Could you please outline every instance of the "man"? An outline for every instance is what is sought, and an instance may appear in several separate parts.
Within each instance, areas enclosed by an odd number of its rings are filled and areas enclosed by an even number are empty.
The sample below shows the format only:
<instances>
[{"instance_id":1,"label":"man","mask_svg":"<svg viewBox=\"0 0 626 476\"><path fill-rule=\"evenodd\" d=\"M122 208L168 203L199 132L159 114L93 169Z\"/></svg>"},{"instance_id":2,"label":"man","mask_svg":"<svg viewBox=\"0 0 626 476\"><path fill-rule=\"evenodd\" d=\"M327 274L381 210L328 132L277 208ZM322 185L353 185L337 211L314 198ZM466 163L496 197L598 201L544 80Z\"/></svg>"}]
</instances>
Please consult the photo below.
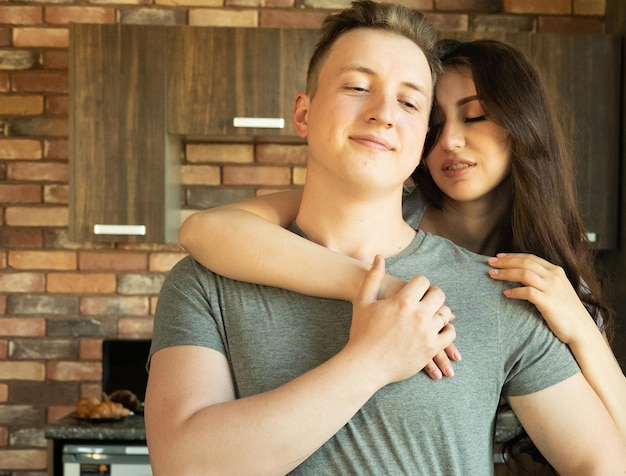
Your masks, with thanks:
<instances>
[{"instance_id":1,"label":"man","mask_svg":"<svg viewBox=\"0 0 626 476\"><path fill-rule=\"evenodd\" d=\"M374 264L354 305L354 317L348 303L304 296L284 290L233 281L212 273L187 257L172 270L162 290L156 315L146 402L146 428L154 474L355 474L488 474L493 471L492 443L496 408L503 393L541 451L562 474L625 474L626 451L607 412L581 375L573 359L529 305L502 297L500 285L487 278L485 266L472 255L447 241L415 231L403 221L401 211L402 184L416 166L424 142L438 64L433 55L436 34L420 13L392 4L379 4L364 0L326 21L318 48L311 61L306 94L296 95L293 124L309 146L307 178L294 231L330 248ZM434 382L419 370L456 338L449 307L464 316L454 321L463 355L452 378ZM447 296L424 277L414 277L393 299L376 300L385 267L381 256L387 259L388 271L406 280L419 273L446 288Z\"/></svg>"}]
</instances>

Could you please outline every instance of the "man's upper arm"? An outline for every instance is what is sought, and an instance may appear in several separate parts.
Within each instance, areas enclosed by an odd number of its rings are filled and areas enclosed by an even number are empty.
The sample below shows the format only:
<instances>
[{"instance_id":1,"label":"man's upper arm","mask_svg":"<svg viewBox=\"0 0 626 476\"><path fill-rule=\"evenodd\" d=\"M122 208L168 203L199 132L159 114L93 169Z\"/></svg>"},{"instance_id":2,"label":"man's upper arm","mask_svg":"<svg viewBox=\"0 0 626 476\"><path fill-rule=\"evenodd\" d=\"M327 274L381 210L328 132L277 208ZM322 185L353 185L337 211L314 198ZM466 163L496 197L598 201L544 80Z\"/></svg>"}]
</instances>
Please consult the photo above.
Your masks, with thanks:
<instances>
[{"instance_id":1,"label":"man's upper arm","mask_svg":"<svg viewBox=\"0 0 626 476\"><path fill-rule=\"evenodd\" d=\"M560 474L624 474L626 470L626 448L607 411L598 397L580 373L561 382L537 392L522 396L509 397L509 402L515 413L533 441L542 453Z\"/></svg>"},{"instance_id":2,"label":"man's upper arm","mask_svg":"<svg viewBox=\"0 0 626 476\"><path fill-rule=\"evenodd\" d=\"M184 436L193 437L183 432L184 423L201 409L220 402L229 401L235 398L234 387L229 366L226 357L216 350L199 346L176 346L159 350L152 356L146 394L145 410L147 439L149 443L152 463L157 467L174 460L176 456L168 453L176 450Z\"/></svg>"}]
</instances>

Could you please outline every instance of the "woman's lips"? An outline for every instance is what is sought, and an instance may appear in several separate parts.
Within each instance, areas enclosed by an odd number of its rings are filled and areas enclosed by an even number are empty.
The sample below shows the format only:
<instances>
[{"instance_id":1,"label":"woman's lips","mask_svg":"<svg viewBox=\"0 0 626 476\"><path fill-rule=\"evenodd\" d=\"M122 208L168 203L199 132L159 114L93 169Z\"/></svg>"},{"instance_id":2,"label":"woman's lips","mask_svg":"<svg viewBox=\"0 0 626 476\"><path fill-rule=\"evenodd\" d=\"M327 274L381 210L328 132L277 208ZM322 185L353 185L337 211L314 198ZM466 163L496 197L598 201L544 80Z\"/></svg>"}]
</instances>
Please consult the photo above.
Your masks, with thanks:
<instances>
[{"instance_id":1,"label":"woman's lips","mask_svg":"<svg viewBox=\"0 0 626 476\"><path fill-rule=\"evenodd\" d=\"M474 163L466 161L450 161L443 164L442 169L443 174L447 177L453 178L462 176L468 173L475 167Z\"/></svg>"}]
</instances>

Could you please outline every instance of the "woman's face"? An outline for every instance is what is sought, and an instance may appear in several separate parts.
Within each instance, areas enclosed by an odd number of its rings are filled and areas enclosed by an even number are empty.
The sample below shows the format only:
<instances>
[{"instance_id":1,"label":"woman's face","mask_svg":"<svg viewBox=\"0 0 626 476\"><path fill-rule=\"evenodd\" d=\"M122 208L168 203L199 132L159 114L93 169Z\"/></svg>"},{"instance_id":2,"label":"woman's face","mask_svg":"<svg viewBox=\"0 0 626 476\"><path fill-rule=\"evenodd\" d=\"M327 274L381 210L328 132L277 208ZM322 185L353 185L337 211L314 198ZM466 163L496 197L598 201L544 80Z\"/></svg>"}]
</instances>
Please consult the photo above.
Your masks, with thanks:
<instances>
[{"instance_id":1,"label":"woman's face","mask_svg":"<svg viewBox=\"0 0 626 476\"><path fill-rule=\"evenodd\" d=\"M440 128L440 137L426 158L426 165L434 181L449 199L460 202L497 199L495 194L490 194L508 176L510 165L509 146L505 129L495 123L486 113L477 95L475 84L469 70L465 68L448 68L439 79L435 91L436 103L433 112L433 123Z\"/></svg>"}]
</instances>

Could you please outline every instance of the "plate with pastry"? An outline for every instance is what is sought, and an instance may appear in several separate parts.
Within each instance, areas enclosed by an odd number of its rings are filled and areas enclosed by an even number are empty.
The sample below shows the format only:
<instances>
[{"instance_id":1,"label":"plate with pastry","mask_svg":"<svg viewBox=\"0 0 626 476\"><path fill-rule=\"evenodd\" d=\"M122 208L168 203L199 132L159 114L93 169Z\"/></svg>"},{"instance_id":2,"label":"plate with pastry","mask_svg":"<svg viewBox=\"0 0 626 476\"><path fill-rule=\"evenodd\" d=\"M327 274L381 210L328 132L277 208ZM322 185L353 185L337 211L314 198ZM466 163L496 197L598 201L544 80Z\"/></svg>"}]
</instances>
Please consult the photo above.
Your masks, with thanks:
<instances>
[{"instance_id":1,"label":"plate with pastry","mask_svg":"<svg viewBox=\"0 0 626 476\"><path fill-rule=\"evenodd\" d=\"M132 414L131 411L120 403L106 399L102 401L94 397L85 397L78 401L76 405L76 412L77 418L94 422L110 422L124 419Z\"/></svg>"}]
</instances>

